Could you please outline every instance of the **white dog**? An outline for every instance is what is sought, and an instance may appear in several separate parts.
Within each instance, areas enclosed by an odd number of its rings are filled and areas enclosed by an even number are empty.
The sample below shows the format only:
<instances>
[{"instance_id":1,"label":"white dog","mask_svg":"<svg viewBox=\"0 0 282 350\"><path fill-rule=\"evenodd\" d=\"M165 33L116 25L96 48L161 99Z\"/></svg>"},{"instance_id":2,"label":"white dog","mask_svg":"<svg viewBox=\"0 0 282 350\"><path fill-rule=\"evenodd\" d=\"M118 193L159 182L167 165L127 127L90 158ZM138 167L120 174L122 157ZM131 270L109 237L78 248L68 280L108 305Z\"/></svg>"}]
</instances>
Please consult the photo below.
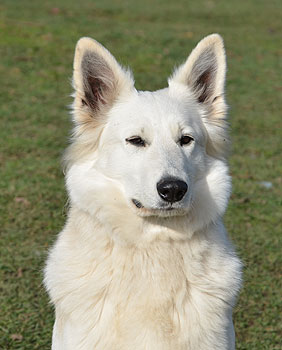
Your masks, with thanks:
<instances>
[{"instance_id":1,"label":"white dog","mask_svg":"<svg viewBox=\"0 0 282 350\"><path fill-rule=\"evenodd\" d=\"M66 225L50 253L45 272L45 284L56 310L56 318L53 334L52 350L209 350L234 349L235 345L232 317L232 310L241 282L241 265L226 234L222 219L232 189L226 159L228 141L224 95L224 86L226 66L223 42L219 35L213 34L203 39L192 52L185 63L176 70L170 79L167 88L154 92L136 91L131 73L120 66L112 55L96 41L85 37L78 41L75 54L73 83L75 90L73 109L74 132L73 141L66 154L66 182L71 204Z\"/></svg>"}]
</instances>

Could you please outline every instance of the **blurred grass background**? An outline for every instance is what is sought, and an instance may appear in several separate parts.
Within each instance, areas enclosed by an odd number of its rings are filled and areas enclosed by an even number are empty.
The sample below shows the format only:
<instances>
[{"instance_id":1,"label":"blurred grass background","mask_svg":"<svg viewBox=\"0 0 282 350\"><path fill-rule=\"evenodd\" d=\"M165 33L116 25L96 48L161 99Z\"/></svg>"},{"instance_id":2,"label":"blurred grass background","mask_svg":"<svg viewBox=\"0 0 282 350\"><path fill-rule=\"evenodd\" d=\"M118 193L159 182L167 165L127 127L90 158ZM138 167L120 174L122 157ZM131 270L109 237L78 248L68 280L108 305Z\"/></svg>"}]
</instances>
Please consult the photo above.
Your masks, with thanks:
<instances>
[{"instance_id":1,"label":"blurred grass background","mask_svg":"<svg viewBox=\"0 0 282 350\"><path fill-rule=\"evenodd\" d=\"M70 103L72 64L75 43L82 36L90 36L101 42L125 65L130 65L134 72L138 88L151 90L163 87L174 66L182 62L199 40L208 34L218 32L224 37L228 58L227 97L230 108L230 121L232 128L233 152L230 160L233 179L233 193L226 218L226 225L244 263L244 285L234 315L238 349L281 349L281 258L281 129L281 65L282 1L242 0L235 1L217 0L178 1L96 0L66 1L0 0L0 161L1 167L0 186L1 234L0 251L0 349L50 349L53 312L42 285L42 270L48 249L64 224L66 196L60 158L70 131L70 120L67 107ZM260 182L267 181L273 186L267 189Z\"/></svg>"}]
</instances>

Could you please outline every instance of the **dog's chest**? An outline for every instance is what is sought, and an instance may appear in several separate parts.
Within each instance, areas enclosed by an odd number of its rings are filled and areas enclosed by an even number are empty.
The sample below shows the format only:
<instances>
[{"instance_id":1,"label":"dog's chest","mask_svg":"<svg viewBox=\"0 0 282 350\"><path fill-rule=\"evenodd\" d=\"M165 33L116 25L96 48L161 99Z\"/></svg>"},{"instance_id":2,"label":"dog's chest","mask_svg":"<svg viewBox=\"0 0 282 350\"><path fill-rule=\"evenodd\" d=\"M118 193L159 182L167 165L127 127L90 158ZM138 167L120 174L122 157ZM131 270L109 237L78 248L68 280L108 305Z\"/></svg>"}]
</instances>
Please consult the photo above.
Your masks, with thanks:
<instances>
[{"instance_id":1,"label":"dog's chest","mask_svg":"<svg viewBox=\"0 0 282 350\"><path fill-rule=\"evenodd\" d=\"M81 256L80 268L77 270L77 264L71 268L75 261L63 262L66 269L61 277L65 278L65 292L59 302L59 308L65 315L62 319L66 318L65 329L75 328L80 334L78 339L84 339L85 349L89 349L90 344L97 344L97 349L125 349L132 343L131 348L139 349L188 349L188 344L199 341L192 339L191 334L197 338L198 334L195 329L205 329L209 334L209 327L216 329L222 327L222 322L226 321L226 306L223 301L228 297L224 294L225 282L219 283L220 278L216 278L215 265L210 272L209 264L210 254L206 252L196 253L187 248L161 242L149 249L130 250L126 248L108 247L104 254L99 257L93 258L86 262L86 256ZM111 345L104 345L105 338ZM218 266L220 274L224 266ZM78 254L75 259L80 259Z\"/></svg>"}]
</instances>

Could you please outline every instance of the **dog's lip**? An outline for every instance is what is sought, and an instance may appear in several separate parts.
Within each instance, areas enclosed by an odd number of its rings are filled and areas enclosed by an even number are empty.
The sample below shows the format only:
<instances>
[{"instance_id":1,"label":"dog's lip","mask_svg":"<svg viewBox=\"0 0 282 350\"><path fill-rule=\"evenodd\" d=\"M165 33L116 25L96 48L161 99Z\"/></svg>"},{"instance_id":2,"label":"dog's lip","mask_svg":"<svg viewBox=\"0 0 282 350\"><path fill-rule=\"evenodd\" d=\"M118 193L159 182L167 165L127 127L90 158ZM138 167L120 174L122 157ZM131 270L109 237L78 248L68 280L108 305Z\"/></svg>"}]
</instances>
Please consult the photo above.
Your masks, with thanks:
<instances>
[{"instance_id":1,"label":"dog's lip","mask_svg":"<svg viewBox=\"0 0 282 350\"><path fill-rule=\"evenodd\" d=\"M134 198L131 200L133 204L134 204L136 208L141 209L143 209L151 211L172 211L178 209L171 206L167 207L145 208L141 202Z\"/></svg>"},{"instance_id":2,"label":"dog's lip","mask_svg":"<svg viewBox=\"0 0 282 350\"><path fill-rule=\"evenodd\" d=\"M131 199L131 202L136 214L142 216L142 217L151 216L165 217L178 216L186 215L187 211L186 210L182 208L174 207L172 205L163 207L161 205L160 207L148 208L144 207L142 203L139 201L135 199Z\"/></svg>"},{"instance_id":3,"label":"dog's lip","mask_svg":"<svg viewBox=\"0 0 282 350\"><path fill-rule=\"evenodd\" d=\"M135 206L139 209L144 208L144 207L141 202L133 198L132 201Z\"/></svg>"}]
</instances>

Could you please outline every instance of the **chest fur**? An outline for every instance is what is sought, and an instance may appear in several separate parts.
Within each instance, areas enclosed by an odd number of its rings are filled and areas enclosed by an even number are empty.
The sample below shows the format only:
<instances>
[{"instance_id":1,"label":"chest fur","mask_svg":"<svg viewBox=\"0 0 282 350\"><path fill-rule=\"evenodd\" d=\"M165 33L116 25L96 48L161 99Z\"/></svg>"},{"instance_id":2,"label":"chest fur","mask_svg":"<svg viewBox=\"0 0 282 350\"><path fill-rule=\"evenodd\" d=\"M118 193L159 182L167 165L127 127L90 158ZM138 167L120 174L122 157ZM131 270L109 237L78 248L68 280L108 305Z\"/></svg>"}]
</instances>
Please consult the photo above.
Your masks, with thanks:
<instances>
[{"instance_id":1,"label":"chest fur","mask_svg":"<svg viewBox=\"0 0 282 350\"><path fill-rule=\"evenodd\" d=\"M236 269L235 258L223 249L198 240L186 242L155 242L145 248L122 247L106 239L96 242L95 247L81 243L74 244L61 239L54 248L50 256L47 270L52 278L49 282L49 291L56 308L57 315L60 315L57 325L61 325L62 333L71 328L79 331L78 339L88 339L89 343L85 348L96 342L99 349L99 339L107 339L117 346L120 342L120 349L136 342L136 348L150 346L157 349L157 343L160 349L188 349L187 344L198 341L192 338L201 338L207 333L210 340L213 334L218 339L217 331L226 328L231 310L229 306L238 288L235 284ZM101 345L101 349L106 349L105 345Z\"/></svg>"}]
</instances>

